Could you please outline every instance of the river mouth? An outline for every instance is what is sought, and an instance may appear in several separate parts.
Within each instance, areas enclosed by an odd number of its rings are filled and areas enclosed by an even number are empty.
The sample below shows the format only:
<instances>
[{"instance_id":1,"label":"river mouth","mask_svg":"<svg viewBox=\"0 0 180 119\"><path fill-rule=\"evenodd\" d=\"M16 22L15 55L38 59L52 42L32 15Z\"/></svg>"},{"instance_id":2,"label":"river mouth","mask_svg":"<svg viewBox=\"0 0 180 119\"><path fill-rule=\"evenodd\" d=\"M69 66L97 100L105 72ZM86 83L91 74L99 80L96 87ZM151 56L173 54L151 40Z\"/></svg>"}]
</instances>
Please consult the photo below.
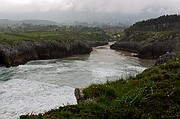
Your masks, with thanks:
<instances>
[{"instance_id":1,"label":"river mouth","mask_svg":"<svg viewBox=\"0 0 180 119\"><path fill-rule=\"evenodd\" d=\"M9 68L0 67L0 76L1 74L0 83L0 119L17 119L20 115L30 113L38 113L50 110L50 109L69 104L77 104L74 94L74 88L83 88L95 83L104 83L108 80L109 81L117 80L123 77L125 78L129 76L134 75L141 72L150 66L154 65L154 61L150 60L142 60L137 58L130 55L122 55L125 53L121 51L110 50L109 45L94 48L93 52L89 55L76 55L66 58L62 59L44 60L32 61L27 63L27 64Z\"/></svg>"}]
</instances>

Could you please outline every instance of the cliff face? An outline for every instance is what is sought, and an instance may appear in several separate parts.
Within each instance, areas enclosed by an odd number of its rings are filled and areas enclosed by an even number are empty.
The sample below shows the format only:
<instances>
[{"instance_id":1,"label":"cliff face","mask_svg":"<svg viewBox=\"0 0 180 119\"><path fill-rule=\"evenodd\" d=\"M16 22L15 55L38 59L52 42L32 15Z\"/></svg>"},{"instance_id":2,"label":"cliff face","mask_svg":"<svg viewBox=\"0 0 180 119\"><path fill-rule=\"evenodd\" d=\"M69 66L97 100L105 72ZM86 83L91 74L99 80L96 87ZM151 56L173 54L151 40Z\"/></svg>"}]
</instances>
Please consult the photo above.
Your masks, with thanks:
<instances>
[{"instance_id":1,"label":"cliff face","mask_svg":"<svg viewBox=\"0 0 180 119\"><path fill-rule=\"evenodd\" d=\"M167 52L174 52L179 46L179 41L177 40L169 40L165 42L155 42L151 43L149 42L150 43L144 42L117 42L111 46L109 47L112 49L119 50L128 51L132 52L137 53L137 57L144 59L156 59L161 55L165 54Z\"/></svg>"},{"instance_id":2,"label":"cliff face","mask_svg":"<svg viewBox=\"0 0 180 119\"><path fill-rule=\"evenodd\" d=\"M111 49L119 50L128 51L136 53L138 53L138 52L140 49L141 43L137 42L117 42L110 46Z\"/></svg>"},{"instance_id":3,"label":"cliff face","mask_svg":"<svg viewBox=\"0 0 180 119\"><path fill-rule=\"evenodd\" d=\"M137 56L140 58L147 59L156 59L161 55L165 54L167 52L172 52L176 49L176 45L178 41L169 41L165 42L158 42L146 44L145 46L141 46L141 49L139 51Z\"/></svg>"},{"instance_id":4,"label":"cliff face","mask_svg":"<svg viewBox=\"0 0 180 119\"><path fill-rule=\"evenodd\" d=\"M104 45L108 45L108 41L93 41L95 42L90 41L92 42L87 42L87 44L88 44L92 47L103 46Z\"/></svg>"},{"instance_id":5,"label":"cliff face","mask_svg":"<svg viewBox=\"0 0 180 119\"><path fill-rule=\"evenodd\" d=\"M0 44L0 63L1 65L5 65L7 67L13 66L17 66L21 64L24 64L29 61L34 60L53 59L57 58L61 58L69 56L75 54L88 54L92 51L92 47L80 41L70 42L72 43L66 43L55 41L32 42L30 41L23 41L22 43L14 45L4 44Z\"/></svg>"}]
</instances>

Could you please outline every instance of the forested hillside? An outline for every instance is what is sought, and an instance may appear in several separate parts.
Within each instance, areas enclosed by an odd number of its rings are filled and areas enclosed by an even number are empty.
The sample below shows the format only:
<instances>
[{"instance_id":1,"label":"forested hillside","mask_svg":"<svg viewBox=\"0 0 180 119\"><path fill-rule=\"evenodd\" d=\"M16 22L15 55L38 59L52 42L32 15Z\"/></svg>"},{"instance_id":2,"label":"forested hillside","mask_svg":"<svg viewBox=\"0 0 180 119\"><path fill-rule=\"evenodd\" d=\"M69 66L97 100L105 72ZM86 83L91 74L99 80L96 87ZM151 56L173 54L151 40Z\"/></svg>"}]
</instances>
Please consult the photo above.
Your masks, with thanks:
<instances>
[{"instance_id":1,"label":"forested hillside","mask_svg":"<svg viewBox=\"0 0 180 119\"><path fill-rule=\"evenodd\" d=\"M176 15L164 15L157 18L145 20L138 22L133 25L127 29L126 28L126 32L129 31L165 31L176 30L180 30L180 15L174 14Z\"/></svg>"},{"instance_id":2,"label":"forested hillside","mask_svg":"<svg viewBox=\"0 0 180 119\"><path fill-rule=\"evenodd\" d=\"M123 50L129 51L137 53L137 56L140 58L151 59L156 59L161 55L162 55L167 52L177 52L179 51L180 41L180 15L165 15L154 19L145 20L143 21L137 22L128 28L124 30L124 36L119 39L118 42L111 46L112 49Z\"/></svg>"}]
</instances>

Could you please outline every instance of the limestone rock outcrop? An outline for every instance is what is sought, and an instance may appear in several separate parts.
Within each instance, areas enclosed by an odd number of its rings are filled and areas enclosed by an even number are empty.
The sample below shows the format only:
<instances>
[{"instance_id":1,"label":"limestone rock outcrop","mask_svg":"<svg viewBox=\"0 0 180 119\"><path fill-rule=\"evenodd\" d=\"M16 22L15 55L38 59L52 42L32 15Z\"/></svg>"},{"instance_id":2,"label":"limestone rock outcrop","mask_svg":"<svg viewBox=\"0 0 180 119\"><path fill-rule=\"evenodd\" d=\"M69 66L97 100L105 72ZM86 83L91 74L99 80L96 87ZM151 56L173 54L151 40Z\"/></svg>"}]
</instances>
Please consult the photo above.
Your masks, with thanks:
<instances>
[{"instance_id":1,"label":"limestone rock outcrop","mask_svg":"<svg viewBox=\"0 0 180 119\"><path fill-rule=\"evenodd\" d=\"M76 87L74 92L77 102L78 103L84 99L84 95L82 90L83 89L77 88Z\"/></svg>"},{"instance_id":2,"label":"limestone rock outcrop","mask_svg":"<svg viewBox=\"0 0 180 119\"><path fill-rule=\"evenodd\" d=\"M128 51L136 53L140 50L141 43L137 42L117 42L110 46L111 49L119 50Z\"/></svg>"},{"instance_id":3,"label":"limestone rock outcrop","mask_svg":"<svg viewBox=\"0 0 180 119\"><path fill-rule=\"evenodd\" d=\"M7 67L16 66L27 63L27 62L32 60L36 60L53 59L66 57L75 54L88 54L92 51L92 47L87 44L80 41L76 41L69 43L65 42L67 43L56 41L40 41L36 42L28 41L23 41L23 42L12 45L8 44L0 44L0 63L1 65L5 65Z\"/></svg>"},{"instance_id":4,"label":"limestone rock outcrop","mask_svg":"<svg viewBox=\"0 0 180 119\"><path fill-rule=\"evenodd\" d=\"M145 59L156 59L160 56L166 53L167 52L173 52L175 50L176 46L176 41L168 41L166 42L160 42L150 43L143 46L141 48L139 51L137 56L140 58Z\"/></svg>"},{"instance_id":5,"label":"limestone rock outcrop","mask_svg":"<svg viewBox=\"0 0 180 119\"><path fill-rule=\"evenodd\" d=\"M177 55L173 52L169 53L168 51L167 53L160 56L159 57L156 61L155 64L155 66L160 65L165 63L169 60L175 57Z\"/></svg>"},{"instance_id":6,"label":"limestone rock outcrop","mask_svg":"<svg viewBox=\"0 0 180 119\"><path fill-rule=\"evenodd\" d=\"M155 42L151 43L145 42L117 42L109 47L111 48L111 49L127 51L137 53L137 57L141 58L142 59L156 59L160 56L166 53L167 52L172 52L178 48L179 46L179 41L177 40L168 40L170 41L162 42Z\"/></svg>"}]
</instances>

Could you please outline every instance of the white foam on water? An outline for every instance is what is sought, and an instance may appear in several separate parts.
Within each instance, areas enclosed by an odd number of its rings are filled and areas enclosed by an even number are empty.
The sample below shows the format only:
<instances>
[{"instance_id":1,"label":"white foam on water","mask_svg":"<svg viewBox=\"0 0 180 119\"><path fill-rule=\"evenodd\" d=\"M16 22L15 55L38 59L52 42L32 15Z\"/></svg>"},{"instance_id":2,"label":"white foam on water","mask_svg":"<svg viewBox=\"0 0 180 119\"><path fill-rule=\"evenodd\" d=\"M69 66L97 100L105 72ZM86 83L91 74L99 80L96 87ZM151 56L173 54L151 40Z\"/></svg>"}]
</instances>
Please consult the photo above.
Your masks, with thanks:
<instances>
[{"instance_id":1,"label":"white foam on water","mask_svg":"<svg viewBox=\"0 0 180 119\"><path fill-rule=\"evenodd\" d=\"M53 68L53 66L48 64L49 65L19 65L18 67L19 69L28 70L31 68L32 69L42 69L49 68Z\"/></svg>"},{"instance_id":2,"label":"white foam on water","mask_svg":"<svg viewBox=\"0 0 180 119\"><path fill-rule=\"evenodd\" d=\"M106 68L94 68L92 71L93 76L95 76L101 78L111 76L116 76L120 74L121 72L115 69L109 68L110 69Z\"/></svg>"},{"instance_id":3,"label":"white foam on water","mask_svg":"<svg viewBox=\"0 0 180 119\"><path fill-rule=\"evenodd\" d=\"M56 85L45 83L34 81L30 81L19 79L15 79L2 83L0 83L0 119L18 119L20 115L27 114L36 113L34 114L41 113L42 113L51 109L54 109L60 106L68 105L73 104L77 104L76 97L75 99L74 92L74 88L73 88L66 86L60 87Z\"/></svg>"},{"instance_id":4,"label":"white foam on water","mask_svg":"<svg viewBox=\"0 0 180 119\"><path fill-rule=\"evenodd\" d=\"M76 69L74 68L62 67L61 68L57 68L56 71L56 73L60 73L59 74L67 72L74 71Z\"/></svg>"},{"instance_id":5,"label":"white foam on water","mask_svg":"<svg viewBox=\"0 0 180 119\"><path fill-rule=\"evenodd\" d=\"M131 70L137 72L135 73L140 73L144 71L144 70L148 68L144 67L137 66L127 65L125 69Z\"/></svg>"},{"instance_id":6,"label":"white foam on water","mask_svg":"<svg viewBox=\"0 0 180 119\"><path fill-rule=\"evenodd\" d=\"M110 81L128 77L134 75L141 72L145 69L147 62L142 61L136 58L126 56L122 56L121 52L118 52L113 50L109 50L105 48L106 49L95 49L87 59L86 55L87 60L84 60L84 57L79 59L83 59L83 60L77 60L78 58L71 60L67 59L59 60L48 60L32 61L24 65L19 66L6 69L0 69L1 74L0 81L0 119L15 119L22 115L30 113L42 113L51 109L68 104L77 104L74 94L74 87L86 87L92 84L97 83L105 83L107 80Z\"/></svg>"}]
</instances>

